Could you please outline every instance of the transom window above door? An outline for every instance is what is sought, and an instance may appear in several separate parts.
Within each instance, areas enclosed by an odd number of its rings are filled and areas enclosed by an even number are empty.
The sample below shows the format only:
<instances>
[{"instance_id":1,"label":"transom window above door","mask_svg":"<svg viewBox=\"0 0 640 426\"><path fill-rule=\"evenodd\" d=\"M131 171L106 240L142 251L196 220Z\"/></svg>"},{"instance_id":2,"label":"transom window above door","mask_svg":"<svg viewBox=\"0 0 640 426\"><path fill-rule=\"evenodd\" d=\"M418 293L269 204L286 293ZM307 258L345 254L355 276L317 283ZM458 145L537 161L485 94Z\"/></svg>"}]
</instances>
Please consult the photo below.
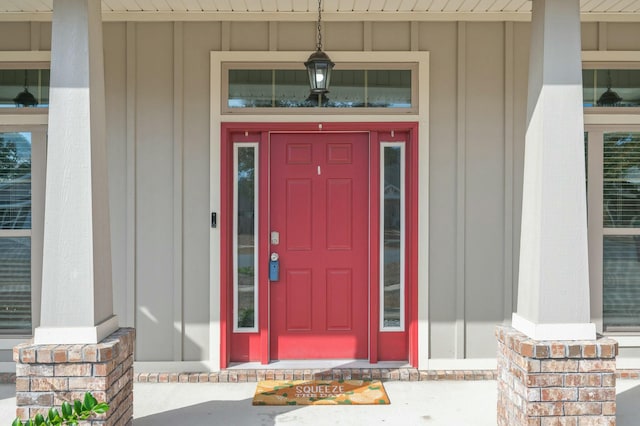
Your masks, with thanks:
<instances>
[{"instance_id":1,"label":"transom window above door","mask_svg":"<svg viewBox=\"0 0 640 426\"><path fill-rule=\"evenodd\" d=\"M297 109L305 110L316 107L322 107L324 112L337 113L346 108L350 109L351 113L375 112L383 114L413 113L417 111L417 63L377 64L360 63L356 64L338 64L331 77L330 93L320 96L310 94L307 72L301 64L291 63L254 64L232 63L223 63L222 68L222 108L224 113L248 113L253 114L257 112L274 113L281 111L288 114Z\"/></svg>"}]
</instances>

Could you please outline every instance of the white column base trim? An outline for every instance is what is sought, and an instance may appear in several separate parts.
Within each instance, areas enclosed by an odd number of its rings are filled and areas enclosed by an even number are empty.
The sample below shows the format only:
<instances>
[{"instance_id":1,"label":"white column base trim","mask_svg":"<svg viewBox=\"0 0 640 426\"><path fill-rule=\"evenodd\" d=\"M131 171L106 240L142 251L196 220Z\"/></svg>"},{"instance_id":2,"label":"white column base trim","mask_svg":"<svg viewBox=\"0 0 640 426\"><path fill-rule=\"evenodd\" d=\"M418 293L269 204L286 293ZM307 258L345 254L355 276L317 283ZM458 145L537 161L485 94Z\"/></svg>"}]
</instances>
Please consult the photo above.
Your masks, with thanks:
<instances>
[{"instance_id":1,"label":"white column base trim","mask_svg":"<svg viewBox=\"0 0 640 426\"><path fill-rule=\"evenodd\" d=\"M540 324L534 323L520 316L516 313L513 313L512 320L512 327L528 336L529 338L539 341L561 341L584 340L596 340L596 329L595 324L589 323L550 323Z\"/></svg>"},{"instance_id":2,"label":"white column base trim","mask_svg":"<svg viewBox=\"0 0 640 426\"><path fill-rule=\"evenodd\" d=\"M38 345L55 344L97 344L114 332L119 328L118 318L115 315L95 326L89 327L36 327L34 335L34 344Z\"/></svg>"}]
</instances>

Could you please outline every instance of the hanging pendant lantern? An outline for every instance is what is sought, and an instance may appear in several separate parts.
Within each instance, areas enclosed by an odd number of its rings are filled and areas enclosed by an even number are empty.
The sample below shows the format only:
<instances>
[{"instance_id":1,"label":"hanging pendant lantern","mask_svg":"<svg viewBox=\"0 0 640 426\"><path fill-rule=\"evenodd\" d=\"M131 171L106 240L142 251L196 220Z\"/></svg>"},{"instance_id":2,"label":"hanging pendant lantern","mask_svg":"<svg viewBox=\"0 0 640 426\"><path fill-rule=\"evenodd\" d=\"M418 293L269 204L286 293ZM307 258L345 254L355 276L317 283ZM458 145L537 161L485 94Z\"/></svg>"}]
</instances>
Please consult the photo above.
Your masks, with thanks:
<instances>
[{"instance_id":1,"label":"hanging pendant lantern","mask_svg":"<svg viewBox=\"0 0 640 426\"><path fill-rule=\"evenodd\" d=\"M326 53L322 51L321 13L321 0L318 0L317 42L316 51L310 55L308 59L304 64L307 69L312 94L324 94L328 92L331 74L334 64Z\"/></svg>"},{"instance_id":2,"label":"hanging pendant lantern","mask_svg":"<svg viewBox=\"0 0 640 426\"><path fill-rule=\"evenodd\" d=\"M607 70L607 89L599 98L597 102L597 106L607 107L611 107L618 106L623 99L616 92L611 89L612 84L611 79L611 75L610 70Z\"/></svg>"},{"instance_id":3,"label":"hanging pendant lantern","mask_svg":"<svg viewBox=\"0 0 640 426\"><path fill-rule=\"evenodd\" d=\"M36 99L33 94L30 93L27 87L27 70L25 70L25 75L24 90L17 95L13 100L17 107L34 107L38 105L38 101Z\"/></svg>"}]
</instances>

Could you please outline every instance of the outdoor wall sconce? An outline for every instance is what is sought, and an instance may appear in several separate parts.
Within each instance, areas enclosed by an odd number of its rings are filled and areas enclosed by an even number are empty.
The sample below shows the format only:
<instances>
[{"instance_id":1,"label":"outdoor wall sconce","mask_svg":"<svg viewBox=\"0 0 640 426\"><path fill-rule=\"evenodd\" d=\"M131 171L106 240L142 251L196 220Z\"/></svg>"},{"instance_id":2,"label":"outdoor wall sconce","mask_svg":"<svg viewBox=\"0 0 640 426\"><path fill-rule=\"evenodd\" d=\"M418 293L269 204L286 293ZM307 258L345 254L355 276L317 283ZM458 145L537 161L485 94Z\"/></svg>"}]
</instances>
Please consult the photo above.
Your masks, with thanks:
<instances>
[{"instance_id":1,"label":"outdoor wall sconce","mask_svg":"<svg viewBox=\"0 0 640 426\"><path fill-rule=\"evenodd\" d=\"M308 72L311 92L312 95L322 95L328 93L331 74L334 64L326 53L322 51L321 13L322 8L321 1L323 0L318 0L317 42L316 47L316 51L310 55L308 59L304 64Z\"/></svg>"}]
</instances>

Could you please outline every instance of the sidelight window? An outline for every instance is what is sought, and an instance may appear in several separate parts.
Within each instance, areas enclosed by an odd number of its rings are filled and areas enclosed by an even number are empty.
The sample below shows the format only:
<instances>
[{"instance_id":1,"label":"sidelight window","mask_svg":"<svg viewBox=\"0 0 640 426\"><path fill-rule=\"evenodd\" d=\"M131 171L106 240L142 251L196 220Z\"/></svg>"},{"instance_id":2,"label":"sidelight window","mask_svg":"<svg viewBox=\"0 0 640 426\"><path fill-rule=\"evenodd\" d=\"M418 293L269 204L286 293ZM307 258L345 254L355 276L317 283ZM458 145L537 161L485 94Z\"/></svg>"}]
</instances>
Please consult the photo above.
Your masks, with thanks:
<instances>
[{"instance_id":1,"label":"sidelight window","mask_svg":"<svg viewBox=\"0 0 640 426\"><path fill-rule=\"evenodd\" d=\"M258 197L257 193L258 177L258 143L236 143L234 147L234 254L233 258L234 272L234 330L252 332L257 331L258 293L258 260L257 256L258 210Z\"/></svg>"},{"instance_id":2,"label":"sidelight window","mask_svg":"<svg viewBox=\"0 0 640 426\"><path fill-rule=\"evenodd\" d=\"M381 143L381 201L380 205L381 211L380 219L381 225L380 275L381 279L380 290L381 309L380 328L384 331L404 331L405 268L404 264L405 230L405 162L405 148L403 143Z\"/></svg>"}]
</instances>

